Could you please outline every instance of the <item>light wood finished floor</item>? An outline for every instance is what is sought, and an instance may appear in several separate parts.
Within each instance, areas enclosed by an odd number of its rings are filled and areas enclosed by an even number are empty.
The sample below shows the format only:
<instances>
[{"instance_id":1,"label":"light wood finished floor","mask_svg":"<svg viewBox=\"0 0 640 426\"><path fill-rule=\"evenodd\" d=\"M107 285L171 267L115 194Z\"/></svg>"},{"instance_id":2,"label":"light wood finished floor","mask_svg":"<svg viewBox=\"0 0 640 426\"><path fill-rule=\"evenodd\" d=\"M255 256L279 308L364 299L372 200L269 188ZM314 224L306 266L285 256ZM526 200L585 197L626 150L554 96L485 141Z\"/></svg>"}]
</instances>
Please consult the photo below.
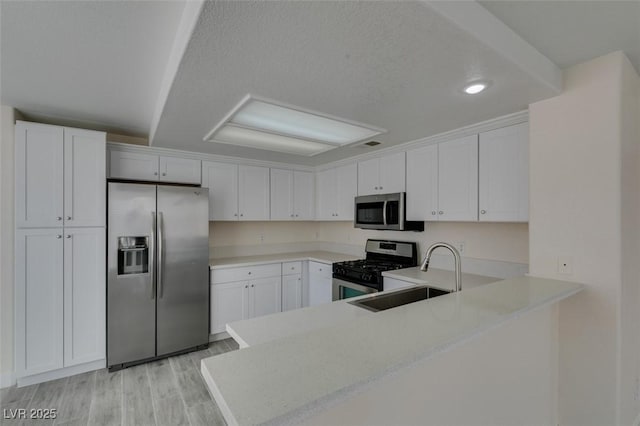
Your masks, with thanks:
<instances>
[{"instance_id":1,"label":"light wood finished floor","mask_svg":"<svg viewBox=\"0 0 640 426\"><path fill-rule=\"evenodd\" d=\"M138 425L169 426L188 425L193 426L226 424L215 402L211 399L200 372L200 359L238 349L238 345L230 338L212 343L207 349L149 363L110 373L106 369L85 373L70 377L21 388L12 387L0 390L0 424L5 425L100 425ZM9 409L33 409L57 409L56 420L10 420L4 418Z\"/></svg>"}]
</instances>

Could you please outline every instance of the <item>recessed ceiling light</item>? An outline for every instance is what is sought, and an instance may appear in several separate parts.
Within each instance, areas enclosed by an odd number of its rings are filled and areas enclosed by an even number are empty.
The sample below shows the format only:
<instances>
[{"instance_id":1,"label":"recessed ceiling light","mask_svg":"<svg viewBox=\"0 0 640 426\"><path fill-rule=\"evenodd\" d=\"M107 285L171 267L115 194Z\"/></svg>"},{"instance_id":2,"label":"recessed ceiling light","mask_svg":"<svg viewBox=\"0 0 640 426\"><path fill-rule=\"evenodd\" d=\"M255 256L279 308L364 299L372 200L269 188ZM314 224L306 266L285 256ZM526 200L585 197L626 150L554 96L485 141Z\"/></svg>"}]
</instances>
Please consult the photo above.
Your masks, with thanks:
<instances>
[{"instance_id":1,"label":"recessed ceiling light","mask_svg":"<svg viewBox=\"0 0 640 426\"><path fill-rule=\"evenodd\" d=\"M253 96L248 94L229 114L204 137L205 141L222 143L301 155L312 156L328 150L370 139L386 131L386 130L317 112Z\"/></svg>"},{"instance_id":2,"label":"recessed ceiling light","mask_svg":"<svg viewBox=\"0 0 640 426\"><path fill-rule=\"evenodd\" d=\"M488 82L481 81L477 81L467 84L463 89L464 92L471 95L480 93L484 90L489 86Z\"/></svg>"}]
</instances>

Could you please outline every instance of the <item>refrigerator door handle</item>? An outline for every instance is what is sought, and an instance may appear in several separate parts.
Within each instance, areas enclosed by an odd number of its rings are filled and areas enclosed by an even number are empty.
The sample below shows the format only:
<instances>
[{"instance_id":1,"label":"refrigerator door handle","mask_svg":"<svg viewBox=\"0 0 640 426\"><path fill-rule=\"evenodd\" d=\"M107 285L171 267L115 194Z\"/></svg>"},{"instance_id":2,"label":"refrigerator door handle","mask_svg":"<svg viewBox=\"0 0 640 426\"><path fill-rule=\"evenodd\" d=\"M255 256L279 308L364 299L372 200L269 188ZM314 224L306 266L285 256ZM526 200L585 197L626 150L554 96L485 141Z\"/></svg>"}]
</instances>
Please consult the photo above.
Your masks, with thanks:
<instances>
[{"instance_id":1,"label":"refrigerator door handle","mask_svg":"<svg viewBox=\"0 0 640 426\"><path fill-rule=\"evenodd\" d=\"M158 288L159 298L163 298L163 284L162 275L164 259L163 258L163 226L164 228L163 219L163 213L158 211L158 227L157 225L158 233L158 243L157 280L157 284Z\"/></svg>"},{"instance_id":2,"label":"refrigerator door handle","mask_svg":"<svg viewBox=\"0 0 640 426\"><path fill-rule=\"evenodd\" d=\"M151 276L151 299L155 299L156 285L155 260L156 234L156 212L151 212L152 217L152 221L151 234L149 245L149 268Z\"/></svg>"}]
</instances>

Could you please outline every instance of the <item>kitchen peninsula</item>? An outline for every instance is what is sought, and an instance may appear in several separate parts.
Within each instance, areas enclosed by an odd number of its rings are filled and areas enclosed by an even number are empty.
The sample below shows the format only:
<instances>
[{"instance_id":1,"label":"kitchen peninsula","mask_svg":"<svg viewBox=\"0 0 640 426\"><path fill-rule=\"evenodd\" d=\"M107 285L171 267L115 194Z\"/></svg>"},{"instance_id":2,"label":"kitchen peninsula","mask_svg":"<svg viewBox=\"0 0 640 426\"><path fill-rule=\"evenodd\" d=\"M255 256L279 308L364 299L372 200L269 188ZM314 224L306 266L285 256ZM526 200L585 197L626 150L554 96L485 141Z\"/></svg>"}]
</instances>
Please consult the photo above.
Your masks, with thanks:
<instances>
[{"instance_id":1,"label":"kitchen peninsula","mask_svg":"<svg viewBox=\"0 0 640 426\"><path fill-rule=\"evenodd\" d=\"M210 391L230 425L271 424L329 424L339 422L354 424L383 424L393 419L399 424L415 423L428 410L433 419L457 422L470 415L481 421L509 423L516 420L519 408L534 409L536 398L547 398L552 374L545 370L554 368L551 346L552 323L555 319L555 303L582 290L583 286L575 283L531 277L518 277L375 313L358 314L357 308L343 301L301 310L298 315L320 316L323 308L329 317L342 307L353 314L329 324L318 322L318 328L250 346L239 351L205 359L201 362L201 370ZM477 401L490 401L479 412L473 409L449 411L450 417L443 417L446 406L455 407L459 403L470 404L472 397ZM551 413L535 413L531 418L521 411L519 421L544 421ZM417 392L428 394L427 403L411 404L412 397ZM470 373L446 375L455 369ZM526 387L526 394L515 395ZM496 375L494 369L500 369L502 374ZM463 381L455 387L454 380Z\"/></svg>"}]
</instances>

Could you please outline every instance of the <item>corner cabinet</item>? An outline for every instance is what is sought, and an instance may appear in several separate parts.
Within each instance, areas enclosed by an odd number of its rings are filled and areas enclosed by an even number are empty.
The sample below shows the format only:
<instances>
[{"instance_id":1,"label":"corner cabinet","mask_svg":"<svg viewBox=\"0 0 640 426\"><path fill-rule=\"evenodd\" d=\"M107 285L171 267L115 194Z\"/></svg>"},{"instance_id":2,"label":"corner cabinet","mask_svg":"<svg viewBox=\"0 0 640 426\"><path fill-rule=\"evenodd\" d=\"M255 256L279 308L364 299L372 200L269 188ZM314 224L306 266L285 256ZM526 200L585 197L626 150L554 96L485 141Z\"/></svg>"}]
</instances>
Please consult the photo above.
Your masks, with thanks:
<instances>
[{"instance_id":1,"label":"corner cabinet","mask_svg":"<svg viewBox=\"0 0 640 426\"><path fill-rule=\"evenodd\" d=\"M256 166L247 166L227 163L204 161L202 165L202 186L209 188L209 219L218 221L269 220L270 215L269 168Z\"/></svg>"},{"instance_id":2,"label":"corner cabinet","mask_svg":"<svg viewBox=\"0 0 640 426\"><path fill-rule=\"evenodd\" d=\"M479 134L479 220L491 222L528 222L528 123L523 123Z\"/></svg>"},{"instance_id":3,"label":"corner cabinet","mask_svg":"<svg viewBox=\"0 0 640 426\"><path fill-rule=\"evenodd\" d=\"M356 163L340 167L319 171L316 175L316 220L329 221L353 221L354 217L354 199L357 194L357 181L358 171Z\"/></svg>"},{"instance_id":4,"label":"corner cabinet","mask_svg":"<svg viewBox=\"0 0 640 426\"><path fill-rule=\"evenodd\" d=\"M407 152L407 220L444 221L478 221L478 138L476 134L466 137L413 150Z\"/></svg>"},{"instance_id":5,"label":"corner cabinet","mask_svg":"<svg viewBox=\"0 0 640 426\"><path fill-rule=\"evenodd\" d=\"M103 367L105 356L105 260L106 146L105 133L19 121L16 125L16 229L15 233L16 345L16 375L19 386Z\"/></svg>"},{"instance_id":6,"label":"corner cabinet","mask_svg":"<svg viewBox=\"0 0 640 426\"><path fill-rule=\"evenodd\" d=\"M405 152L397 153L378 158L358 162L358 178L357 182L358 188L358 195L366 195L405 192Z\"/></svg>"}]
</instances>

